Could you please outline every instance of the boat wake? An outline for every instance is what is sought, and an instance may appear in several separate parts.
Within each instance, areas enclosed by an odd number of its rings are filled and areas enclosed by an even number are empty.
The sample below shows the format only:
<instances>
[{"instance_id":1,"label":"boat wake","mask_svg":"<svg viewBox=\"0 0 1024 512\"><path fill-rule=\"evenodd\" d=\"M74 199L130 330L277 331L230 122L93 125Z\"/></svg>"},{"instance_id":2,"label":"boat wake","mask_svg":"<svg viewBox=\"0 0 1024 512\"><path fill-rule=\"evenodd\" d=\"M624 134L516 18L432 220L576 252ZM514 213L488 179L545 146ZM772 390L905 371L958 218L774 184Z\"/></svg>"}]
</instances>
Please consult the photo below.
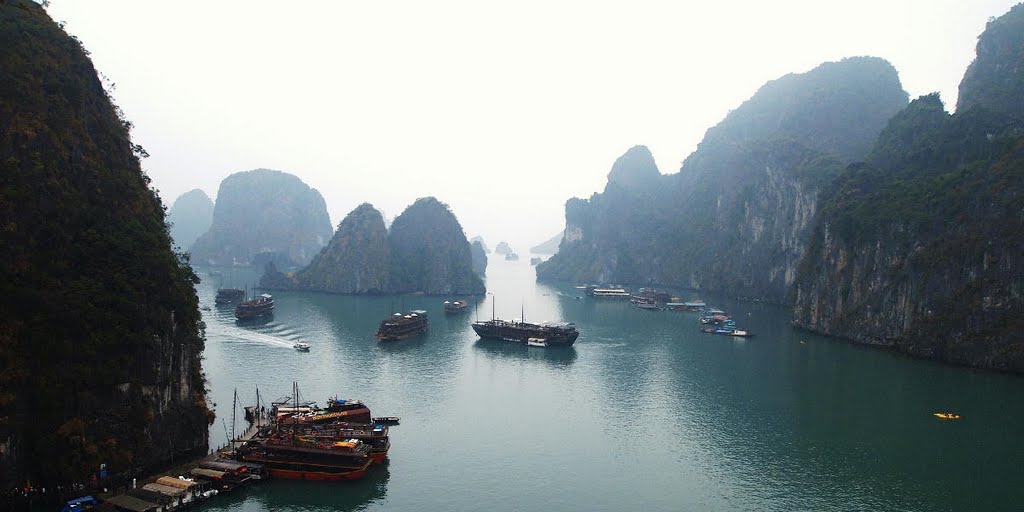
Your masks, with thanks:
<instances>
[{"instance_id":1,"label":"boat wake","mask_svg":"<svg viewBox=\"0 0 1024 512\"><path fill-rule=\"evenodd\" d=\"M253 331L230 326L219 326L216 330L217 334L225 336L237 338L242 340L261 343L289 348L293 348L294 344L294 340Z\"/></svg>"}]
</instances>

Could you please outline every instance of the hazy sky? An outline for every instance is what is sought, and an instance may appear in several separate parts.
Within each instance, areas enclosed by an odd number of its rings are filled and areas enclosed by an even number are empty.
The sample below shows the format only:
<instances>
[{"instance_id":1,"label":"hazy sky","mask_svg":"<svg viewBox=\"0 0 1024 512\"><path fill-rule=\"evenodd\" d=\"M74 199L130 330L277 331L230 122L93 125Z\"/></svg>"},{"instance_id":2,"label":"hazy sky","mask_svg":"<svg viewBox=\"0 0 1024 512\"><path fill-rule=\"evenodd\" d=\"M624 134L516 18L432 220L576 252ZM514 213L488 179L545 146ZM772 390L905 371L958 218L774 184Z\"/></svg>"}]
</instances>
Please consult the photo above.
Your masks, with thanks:
<instances>
[{"instance_id":1,"label":"hazy sky","mask_svg":"<svg viewBox=\"0 0 1024 512\"><path fill-rule=\"evenodd\" d=\"M142 163L168 208L181 193L199 187L214 199L221 180L230 173L262 167L291 172L324 195L334 226L359 203L370 202L392 218L419 196L434 195L451 206L469 237L481 233L492 247L505 238L520 252L562 230L564 200L602 190L613 161L636 143L650 147L663 173L675 173L706 131L769 80L847 56L874 55L892 61L912 98L938 90L950 110L955 103L958 85L988 18L1005 13L1016 1L1003 0L695 2L421 1L317 1L295 2L226 1L52 0L49 13L83 41L99 71L115 84L114 98L135 126L132 137L152 155Z\"/></svg>"}]
</instances>

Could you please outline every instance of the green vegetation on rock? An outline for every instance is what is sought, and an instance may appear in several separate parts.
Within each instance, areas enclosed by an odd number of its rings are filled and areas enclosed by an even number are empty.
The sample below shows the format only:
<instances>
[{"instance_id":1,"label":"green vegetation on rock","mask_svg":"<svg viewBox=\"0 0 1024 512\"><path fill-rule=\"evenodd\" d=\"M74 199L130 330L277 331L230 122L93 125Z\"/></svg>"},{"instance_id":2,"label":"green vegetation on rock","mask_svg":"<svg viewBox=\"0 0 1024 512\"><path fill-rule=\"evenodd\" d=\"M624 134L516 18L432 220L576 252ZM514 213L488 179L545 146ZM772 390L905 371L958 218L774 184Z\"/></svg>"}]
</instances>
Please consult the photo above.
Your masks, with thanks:
<instances>
[{"instance_id":1,"label":"green vegetation on rock","mask_svg":"<svg viewBox=\"0 0 1024 512\"><path fill-rule=\"evenodd\" d=\"M1020 103L1024 50L1024 9L1019 4L1004 16L991 22L979 41L977 58L968 70L961 85L961 96L956 114L946 114L937 95L922 96L893 118L883 131L867 164L849 167L837 181L837 192L823 209L793 292L796 324L817 331L953 363L1024 372L1024 340L1021 336L1024 302L1019 291L1024 287L1020 261L1024 261L1024 135L1024 103ZM1017 95L1006 93L1012 83Z\"/></svg>"},{"instance_id":2,"label":"green vegetation on rock","mask_svg":"<svg viewBox=\"0 0 1024 512\"><path fill-rule=\"evenodd\" d=\"M108 98L87 53L76 39L65 34L40 6L27 0L0 1L0 163L0 218L4 251L0 266L0 482L5 488L26 483L53 490L56 485L84 482L105 462L113 475L161 467L187 454L206 453L209 420L201 362L204 339L194 284L198 282L185 257L173 253L161 201L151 189L136 155L144 152L128 138L130 125Z\"/></svg>"},{"instance_id":3,"label":"green vegetation on rock","mask_svg":"<svg viewBox=\"0 0 1024 512\"><path fill-rule=\"evenodd\" d=\"M270 264L261 280L261 286L278 289L299 289L352 294L422 292L435 295L480 294L484 292L483 284L474 269L470 246L458 221L445 204L431 197L419 199L396 218L389 231L385 230L382 215L369 204L360 205L342 221L330 244L322 250L310 265L293 274L283 274Z\"/></svg>"},{"instance_id":4,"label":"green vegetation on rock","mask_svg":"<svg viewBox=\"0 0 1024 512\"><path fill-rule=\"evenodd\" d=\"M805 74L786 76L768 83L709 132L676 175L660 175L647 148L633 147L615 163L604 192L587 199L570 199L566 204L566 230L558 254L537 266L537 278L584 282L608 282L663 285L721 291L739 296L784 302L802 256L820 201L834 189L832 183L848 161L863 159L888 119L908 103L894 68L882 59L863 57L824 64Z\"/></svg>"},{"instance_id":5,"label":"green vegetation on rock","mask_svg":"<svg viewBox=\"0 0 1024 512\"><path fill-rule=\"evenodd\" d=\"M297 287L311 290L350 294L379 293L389 290L391 259L388 236L381 213L368 203L364 203L348 214L339 226L330 243L313 260L308 266L294 275Z\"/></svg>"}]
</instances>

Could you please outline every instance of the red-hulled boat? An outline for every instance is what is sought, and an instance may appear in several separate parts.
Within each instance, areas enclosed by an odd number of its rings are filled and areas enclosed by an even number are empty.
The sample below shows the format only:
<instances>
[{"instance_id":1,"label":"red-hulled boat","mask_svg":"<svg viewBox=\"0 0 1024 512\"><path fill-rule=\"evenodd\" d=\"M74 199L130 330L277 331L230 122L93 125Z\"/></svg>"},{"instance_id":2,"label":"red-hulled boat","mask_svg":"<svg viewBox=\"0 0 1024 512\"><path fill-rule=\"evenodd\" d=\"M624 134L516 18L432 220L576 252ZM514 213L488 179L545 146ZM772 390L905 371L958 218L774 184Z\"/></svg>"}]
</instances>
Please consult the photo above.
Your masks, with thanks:
<instances>
[{"instance_id":1,"label":"red-hulled boat","mask_svg":"<svg viewBox=\"0 0 1024 512\"><path fill-rule=\"evenodd\" d=\"M338 440L282 431L263 439L249 441L236 451L236 456L242 461L259 463L275 478L310 480L349 480L361 478L373 462L369 445L357 439Z\"/></svg>"}]
</instances>

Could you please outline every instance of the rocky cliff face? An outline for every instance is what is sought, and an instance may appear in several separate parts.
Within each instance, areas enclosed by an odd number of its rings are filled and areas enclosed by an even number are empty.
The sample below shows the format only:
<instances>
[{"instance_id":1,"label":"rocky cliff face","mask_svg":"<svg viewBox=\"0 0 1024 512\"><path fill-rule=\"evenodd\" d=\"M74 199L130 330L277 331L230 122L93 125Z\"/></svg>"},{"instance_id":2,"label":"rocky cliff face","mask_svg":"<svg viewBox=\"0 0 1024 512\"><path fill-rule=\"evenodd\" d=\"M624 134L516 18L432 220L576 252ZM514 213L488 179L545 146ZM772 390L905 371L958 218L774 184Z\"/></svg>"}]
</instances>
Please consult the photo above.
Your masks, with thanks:
<instances>
[{"instance_id":1,"label":"rocky cliff face","mask_svg":"<svg viewBox=\"0 0 1024 512\"><path fill-rule=\"evenodd\" d=\"M204 233L208 231L212 224L214 204L201 189L194 189L177 198L168 212L168 221L171 225L170 232L175 246L183 250L188 251L194 242Z\"/></svg>"},{"instance_id":2,"label":"rocky cliff face","mask_svg":"<svg viewBox=\"0 0 1024 512\"><path fill-rule=\"evenodd\" d=\"M607 177L608 186L618 186L628 190L643 191L649 191L658 186L660 175L652 154L646 146L639 145L631 148L617 159Z\"/></svg>"},{"instance_id":3,"label":"rocky cliff face","mask_svg":"<svg viewBox=\"0 0 1024 512\"><path fill-rule=\"evenodd\" d=\"M1005 31L1006 27L1020 27L1024 19L1024 8L1018 6L992 23L979 40L977 60L971 65L961 85L961 99L956 115L946 114L936 94L919 98L893 119L876 144L868 165L849 168L839 179L838 190L823 210L794 290L794 322L801 327L866 343L889 346L906 353L962 364L1024 373L1024 337L1020 336L1024 307L1024 271L1024 141L1015 120L1024 118L1024 106L1005 94L1005 84L1019 82L1024 59L1024 30Z\"/></svg>"},{"instance_id":4,"label":"rocky cliff face","mask_svg":"<svg viewBox=\"0 0 1024 512\"><path fill-rule=\"evenodd\" d=\"M1020 34L1024 33L1024 4L1018 4L1004 15L989 22L986 29L980 37L976 49L976 59L968 68L960 85L956 112L964 112L972 108L980 107L990 112L1007 112L1019 117L1024 111L1024 96L1021 92L1024 88L1024 47L1021 43Z\"/></svg>"},{"instance_id":5,"label":"rocky cliff face","mask_svg":"<svg viewBox=\"0 0 1024 512\"><path fill-rule=\"evenodd\" d=\"M297 288L320 291L351 294L380 293L389 290L391 259L388 236L381 213L370 204L364 203L348 214L340 224L332 240L313 260L309 265L294 275Z\"/></svg>"},{"instance_id":6,"label":"rocky cliff face","mask_svg":"<svg viewBox=\"0 0 1024 512\"><path fill-rule=\"evenodd\" d=\"M1024 258L1024 140L1019 139L1000 158L992 162L976 164L907 185L888 184L892 189L857 197L845 197L825 212L795 286L794 323L800 327L865 343L888 346L907 353L958 364L1024 372L1024 339L1019 335L1024 324L1024 274L1020 266ZM901 194L909 194L916 214L901 207ZM866 215L869 209L884 210L876 217Z\"/></svg>"},{"instance_id":7,"label":"rocky cliff face","mask_svg":"<svg viewBox=\"0 0 1024 512\"><path fill-rule=\"evenodd\" d=\"M396 293L421 291L430 294L447 295L480 294L486 292L480 277L473 272L470 245L457 219L445 204L432 197L418 199L396 218L389 233L389 240L393 258L391 290Z\"/></svg>"},{"instance_id":8,"label":"rocky cliff face","mask_svg":"<svg viewBox=\"0 0 1024 512\"><path fill-rule=\"evenodd\" d=\"M566 231L558 254L537 266L538 278L588 282L615 282L667 285L720 291L744 297L783 302L805 248L821 199L848 159L863 159L888 118L907 103L893 66L878 58L858 58L825 64L803 75L790 75L769 83L709 132L677 174L660 176L647 149L633 148L616 163L604 193L592 196L589 200L573 199L566 204Z\"/></svg>"},{"instance_id":9,"label":"rocky cliff face","mask_svg":"<svg viewBox=\"0 0 1024 512\"><path fill-rule=\"evenodd\" d=\"M382 215L369 204L360 205L343 220L331 242L306 268L292 274L281 273L271 264L261 279L261 286L274 289L298 289L350 294L423 292L434 295L480 294L484 292L482 281L473 271L474 265L469 244L458 221L445 204L430 197L419 199L396 218L389 232L385 230Z\"/></svg>"},{"instance_id":10,"label":"rocky cliff face","mask_svg":"<svg viewBox=\"0 0 1024 512\"><path fill-rule=\"evenodd\" d=\"M225 265L238 264L259 264L270 260L283 268L306 265L330 239L333 233L323 196L294 176L284 172L262 169L232 174L223 180L219 189L211 228L194 243L191 250L193 262Z\"/></svg>"},{"instance_id":11,"label":"rocky cliff face","mask_svg":"<svg viewBox=\"0 0 1024 512\"><path fill-rule=\"evenodd\" d=\"M479 276L483 277L486 273L486 269L488 261L487 257L487 253L484 246L480 240L474 240L471 245L472 270Z\"/></svg>"},{"instance_id":12,"label":"rocky cliff face","mask_svg":"<svg viewBox=\"0 0 1024 512\"><path fill-rule=\"evenodd\" d=\"M109 100L85 51L32 1L7 0L0 3L0 133L0 216L5 250L0 262L0 407L0 484L6 488L27 482L52 489L56 485L85 481L105 462L113 474L139 468L152 470L191 453L206 453L208 417L200 358L203 342L194 275L187 261L173 254L162 206L142 171L124 119Z\"/></svg>"}]
</instances>

